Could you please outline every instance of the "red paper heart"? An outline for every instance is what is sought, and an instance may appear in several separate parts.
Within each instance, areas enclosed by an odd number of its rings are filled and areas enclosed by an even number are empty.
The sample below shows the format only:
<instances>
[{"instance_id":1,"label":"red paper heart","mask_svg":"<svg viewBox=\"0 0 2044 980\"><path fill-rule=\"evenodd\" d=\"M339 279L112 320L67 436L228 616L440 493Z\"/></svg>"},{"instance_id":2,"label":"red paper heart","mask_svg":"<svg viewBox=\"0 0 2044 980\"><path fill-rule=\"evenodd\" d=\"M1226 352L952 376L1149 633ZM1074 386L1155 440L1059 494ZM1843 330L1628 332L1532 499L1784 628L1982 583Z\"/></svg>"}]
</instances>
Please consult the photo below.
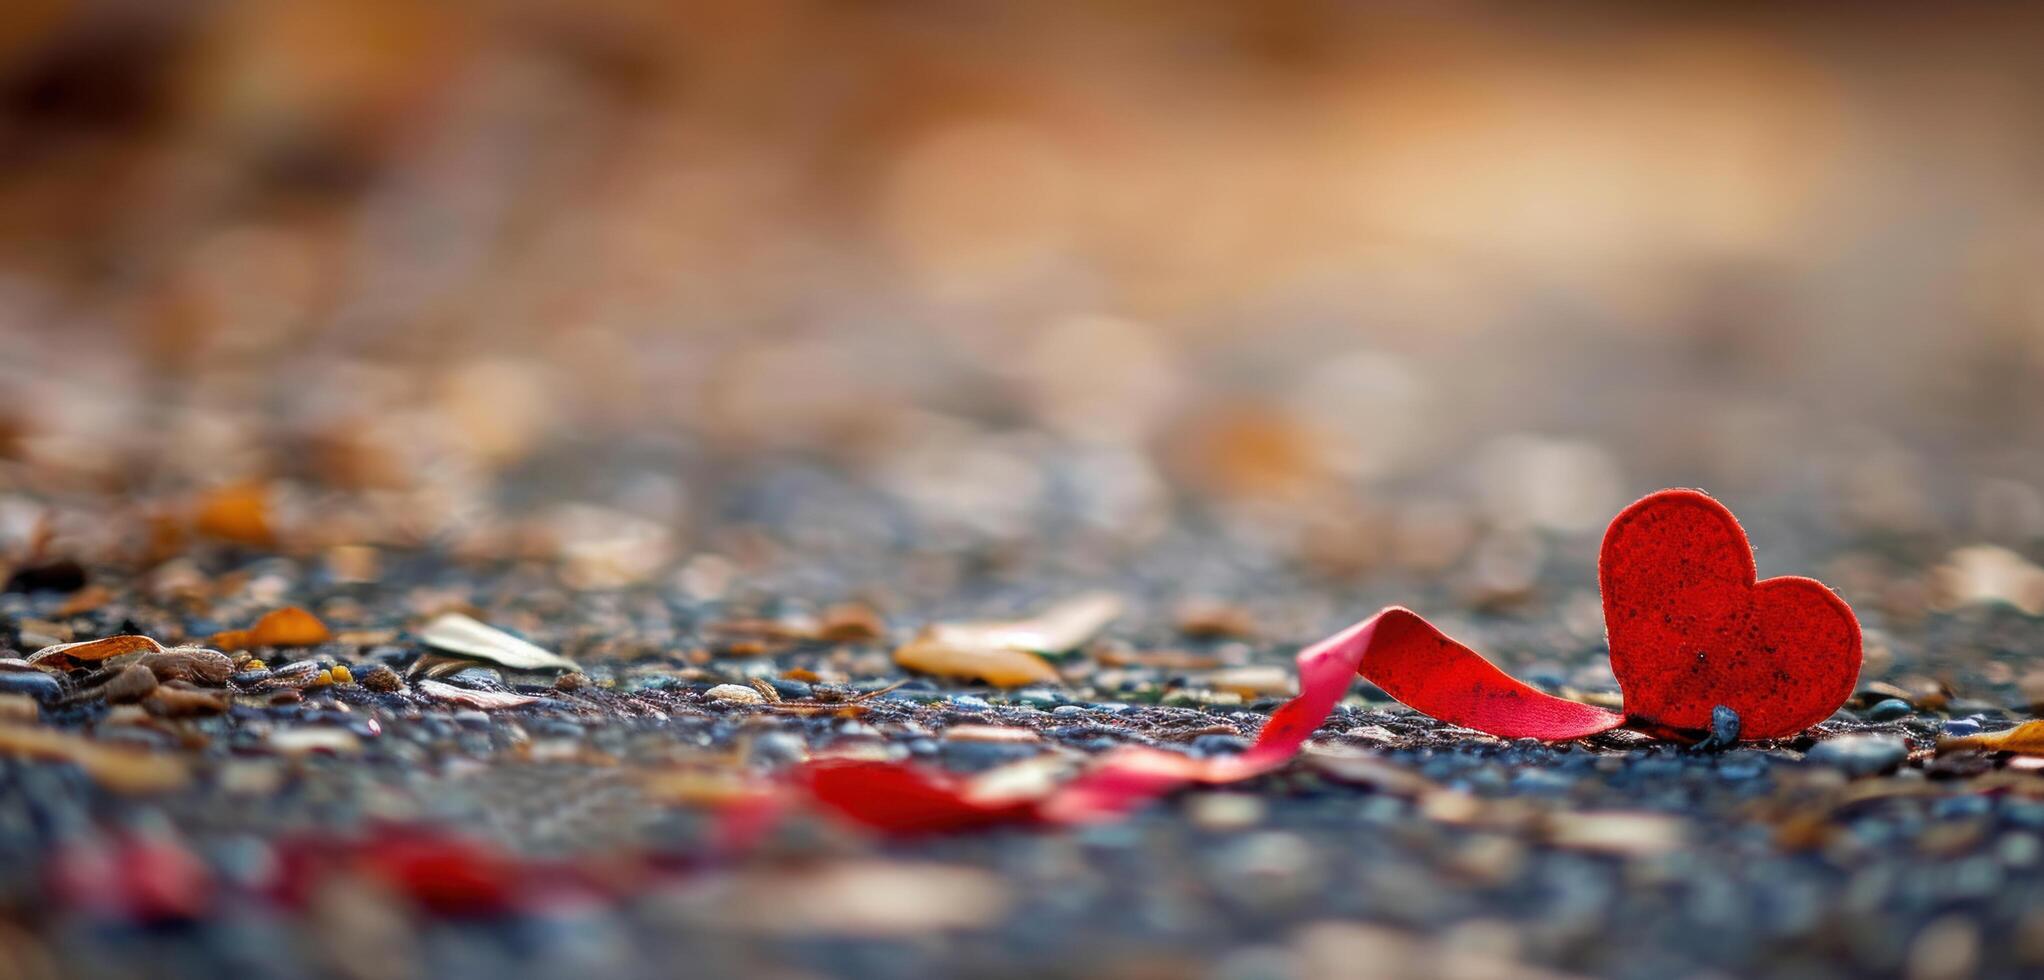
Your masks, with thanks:
<instances>
[{"instance_id":1,"label":"red paper heart","mask_svg":"<svg viewBox=\"0 0 2044 980\"><path fill-rule=\"evenodd\" d=\"M1856 618L1844 601L1817 580L1781 576L1757 582L1752 547L1734 515L1716 500L1695 490L1663 490L1634 503L1611 522L1601 548L1599 574L1612 666L1623 692L1628 726L1664 735L1698 735L1709 731L1713 706L1726 705L1740 714L1742 738L1763 739L1793 735L1828 717L1852 694L1861 662L1861 634Z\"/></svg>"},{"instance_id":2,"label":"red paper heart","mask_svg":"<svg viewBox=\"0 0 2044 980\"><path fill-rule=\"evenodd\" d=\"M1757 739L1789 736L1831 715L1852 692L1860 661L1860 631L1851 609L1825 586L1807 578L1783 577L1757 582L1751 547L1735 518L1712 498L1694 490L1664 490L1641 499L1615 518L1603 539L1600 573L1612 659L1627 709L1624 715L1540 692L1512 678L1408 609L1392 607L1298 653L1300 695L1275 711L1254 744L1240 756L1205 759L1133 746L1109 753L1082 775L1031 801L977 801L957 779L904 762L816 763L797 775L813 800L875 830L906 833L964 829L1009 822L1058 824L1110 819L1187 783L1233 783L1283 766L1327 718L1359 674L1404 704L1447 722L1510 738L1574 740L1623 726L1682 740L1709 734L1714 708L1722 704L1740 713L1742 738Z\"/></svg>"}]
</instances>

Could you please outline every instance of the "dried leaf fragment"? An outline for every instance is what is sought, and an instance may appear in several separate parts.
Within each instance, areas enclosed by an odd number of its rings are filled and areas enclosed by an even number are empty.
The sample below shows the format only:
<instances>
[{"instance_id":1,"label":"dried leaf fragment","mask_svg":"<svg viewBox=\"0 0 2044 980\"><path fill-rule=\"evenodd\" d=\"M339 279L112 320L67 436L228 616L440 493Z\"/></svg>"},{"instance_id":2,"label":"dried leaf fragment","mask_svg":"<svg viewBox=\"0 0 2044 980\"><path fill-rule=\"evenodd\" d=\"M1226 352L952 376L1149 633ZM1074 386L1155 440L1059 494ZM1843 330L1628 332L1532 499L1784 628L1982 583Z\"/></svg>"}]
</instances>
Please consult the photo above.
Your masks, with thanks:
<instances>
[{"instance_id":1,"label":"dried leaf fragment","mask_svg":"<svg viewBox=\"0 0 2044 980\"><path fill-rule=\"evenodd\" d=\"M1954 738L1941 738L1936 745L1939 752L1968 749L1995 752L2007 752L2023 755L2044 756L2044 721L2030 721L2008 729Z\"/></svg>"},{"instance_id":2,"label":"dried leaf fragment","mask_svg":"<svg viewBox=\"0 0 2044 980\"><path fill-rule=\"evenodd\" d=\"M435 699L464 705L482 710L491 710L517 707L534 703L540 699L532 696L505 692L484 691L460 687L439 681L423 679L416 682L414 686L419 692Z\"/></svg>"},{"instance_id":3,"label":"dried leaf fragment","mask_svg":"<svg viewBox=\"0 0 2044 980\"><path fill-rule=\"evenodd\" d=\"M905 669L941 676L981 681L1000 687L1017 687L1037 683L1059 683L1060 677L1051 665L1033 653L1012 649L959 646L934 639L917 639L899 648L894 653L894 661Z\"/></svg>"},{"instance_id":4,"label":"dried leaf fragment","mask_svg":"<svg viewBox=\"0 0 2044 980\"><path fill-rule=\"evenodd\" d=\"M153 638L137 634L126 634L91 640L57 644L41 648L28 658L29 664L40 665L54 661L60 664L67 660L78 662L96 662L135 652L162 652L165 648Z\"/></svg>"},{"instance_id":5,"label":"dried leaf fragment","mask_svg":"<svg viewBox=\"0 0 2044 980\"><path fill-rule=\"evenodd\" d=\"M885 634L885 624L877 613L869 606L859 603L842 603L825 610L817 630L817 638L825 642L847 644L869 642L882 638Z\"/></svg>"},{"instance_id":6,"label":"dried leaf fragment","mask_svg":"<svg viewBox=\"0 0 2044 980\"><path fill-rule=\"evenodd\" d=\"M1216 671L1206 677L1207 684L1216 690L1235 693L1247 698L1278 696L1289 696L1295 692L1293 671L1277 665L1249 665Z\"/></svg>"},{"instance_id":7,"label":"dried leaf fragment","mask_svg":"<svg viewBox=\"0 0 2044 980\"><path fill-rule=\"evenodd\" d=\"M483 662L516 670L552 670L571 671L579 669L574 662L506 632L459 613L445 613L427 624L419 633L419 639L425 646L448 656ZM415 662L411 673L417 674L425 669Z\"/></svg>"},{"instance_id":8,"label":"dried leaf fragment","mask_svg":"<svg viewBox=\"0 0 2044 980\"><path fill-rule=\"evenodd\" d=\"M417 657L405 673L409 677L440 678L450 677L470 668L480 668L488 666L485 662L463 657L447 656L428 651Z\"/></svg>"},{"instance_id":9,"label":"dried leaf fragment","mask_svg":"<svg viewBox=\"0 0 2044 980\"><path fill-rule=\"evenodd\" d=\"M1121 613L1123 602L1117 595L1104 592L1092 592L1059 602L1031 617L1015 620L934 624L924 631L922 639L933 640L955 647L1018 650L1046 653L1057 653L1076 649L1090 640Z\"/></svg>"},{"instance_id":10,"label":"dried leaf fragment","mask_svg":"<svg viewBox=\"0 0 2044 980\"><path fill-rule=\"evenodd\" d=\"M1033 743L1041 741L1040 735L1032 729L1016 726L976 724L953 725L944 731L944 737L950 741L1000 743Z\"/></svg>"},{"instance_id":11,"label":"dried leaf fragment","mask_svg":"<svg viewBox=\"0 0 2044 980\"><path fill-rule=\"evenodd\" d=\"M1055 669L1034 654L1066 652L1085 644L1121 611L1122 601L1110 593L1089 593L1056 604L1033 617L1017 620L933 624L894 653L895 663L907 669L943 676L978 680L1003 688L1061 681Z\"/></svg>"},{"instance_id":12,"label":"dried leaf fragment","mask_svg":"<svg viewBox=\"0 0 2044 980\"><path fill-rule=\"evenodd\" d=\"M303 608L292 606L274 610L260 617L254 625L245 630L226 631L214 634L210 642L221 650L233 651L256 647L301 647L314 646L327 642L333 636L327 626L316 616Z\"/></svg>"},{"instance_id":13,"label":"dried leaf fragment","mask_svg":"<svg viewBox=\"0 0 2044 980\"><path fill-rule=\"evenodd\" d=\"M193 525L201 534L245 545L264 547L273 544L276 538L271 512L270 492L268 487L259 482L243 482L214 489L201 497L194 508Z\"/></svg>"}]
</instances>

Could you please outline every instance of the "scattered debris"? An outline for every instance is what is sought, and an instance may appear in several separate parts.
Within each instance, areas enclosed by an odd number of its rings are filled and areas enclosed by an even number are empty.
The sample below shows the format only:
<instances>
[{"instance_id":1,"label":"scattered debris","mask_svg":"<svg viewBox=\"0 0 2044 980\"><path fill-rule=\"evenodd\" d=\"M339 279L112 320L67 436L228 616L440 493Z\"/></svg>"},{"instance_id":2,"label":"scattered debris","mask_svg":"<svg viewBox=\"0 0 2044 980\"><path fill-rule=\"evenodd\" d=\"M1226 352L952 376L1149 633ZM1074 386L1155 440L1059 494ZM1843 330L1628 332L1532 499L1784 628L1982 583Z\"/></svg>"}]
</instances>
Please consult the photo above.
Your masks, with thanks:
<instances>
[{"instance_id":1,"label":"scattered debris","mask_svg":"<svg viewBox=\"0 0 2044 980\"><path fill-rule=\"evenodd\" d=\"M2031 721L2006 729L1957 737L1945 737L1938 740L1937 749L1940 753L1957 750L1972 750L2015 753L2021 755L2044 756L2044 721Z\"/></svg>"},{"instance_id":2,"label":"scattered debris","mask_svg":"<svg viewBox=\"0 0 2044 980\"><path fill-rule=\"evenodd\" d=\"M268 736L267 743L270 748L281 754L294 756L312 754L344 755L359 752L361 748L361 738L346 729L324 726L302 726L277 730Z\"/></svg>"},{"instance_id":3,"label":"scattered debris","mask_svg":"<svg viewBox=\"0 0 2044 980\"><path fill-rule=\"evenodd\" d=\"M306 610L295 606L277 609L262 616L248 629L215 633L208 642L224 652L269 647L309 647L328 642L332 637L330 630L318 617Z\"/></svg>"},{"instance_id":4,"label":"scattered debris","mask_svg":"<svg viewBox=\"0 0 2044 980\"><path fill-rule=\"evenodd\" d=\"M198 647L177 647L157 652L144 652L135 662L151 671L159 681L168 682L176 681L199 682L216 686L225 684L234 672L234 662L222 652Z\"/></svg>"},{"instance_id":5,"label":"scattered debris","mask_svg":"<svg viewBox=\"0 0 2044 980\"><path fill-rule=\"evenodd\" d=\"M192 526L201 534L234 543L254 547L267 547L274 544L277 538L269 486L256 482L244 482L219 487L201 495L193 509Z\"/></svg>"},{"instance_id":6,"label":"scattered debris","mask_svg":"<svg viewBox=\"0 0 2044 980\"><path fill-rule=\"evenodd\" d=\"M881 639L885 634L885 623L871 607L860 603L843 603L831 607L824 612L816 630L816 638L826 643L851 644L871 642Z\"/></svg>"},{"instance_id":7,"label":"scattered debris","mask_svg":"<svg viewBox=\"0 0 2044 980\"><path fill-rule=\"evenodd\" d=\"M1043 653L1060 653L1078 648L1095 636L1122 611L1123 601L1111 593L1093 592L1059 602L1026 619L933 624L924 630L919 639L967 650L1016 650Z\"/></svg>"},{"instance_id":8,"label":"scattered debris","mask_svg":"<svg viewBox=\"0 0 2044 980\"><path fill-rule=\"evenodd\" d=\"M1219 670L1206 675L1205 682L1215 690L1237 694L1245 698L1276 697L1289 697L1296 692L1296 679L1292 670L1276 665L1252 665Z\"/></svg>"},{"instance_id":9,"label":"scattered debris","mask_svg":"<svg viewBox=\"0 0 2044 980\"><path fill-rule=\"evenodd\" d=\"M165 648L151 637L133 634L126 634L92 640L61 643L41 648L27 658L27 662L33 665L98 662L126 654L140 652L163 652Z\"/></svg>"},{"instance_id":10,"label":"scattered debris","mask_svg":"<svg viewBox=\"0 0 2044 980\"><path fill-rule=\"evenodd\" d=\"M964 724L948 727L943 733L946 740L961 742L1008 743L1032 743L1041 741L1040 735L1031 729L1013 726Z\"/></svg>"},{"instance_id":11,"label":"scattered debris","mask_svg":"<svg viewBox=\"0 0 2044 980\"><path fill-rule=\"evenodd\" d=\"M1035 683L1059 683L1058 671L1036 655L1060 653L1081 647L1118 615L1123 605L1119 597L1106 593L1090 593L1059 603L1028 619L937 624L926 627L915 639L894 651L894 662L907 669L940 676L979 680L1001 687L1017 687Z\"/></svg>"},{"instance_id":12,"label":"scattered debris","mask_svg":"<svg viewBox=\"0 0 2044 980\"><path fill-rule=\"evenodd\" d=\"M1980 544L1954 549L1932 575L1937 600L1948 609L1975 604L2003 603L2034 617L2044 613L2044 569L2015 552L1997 545Z\"/></svg>"},{"instance_id":13,"label":"scattered debris","mask_svg":"<svg viewBox=\"0 0 2044 980\"><path fill-rule=\"evenodd\" d=\"M722 684L710 688L704 695L710 699L745 704L762 704L767 699L757 690L750 686L733 684Z\"/></svg>"},{"instance_id":14,"label":"scattered debris","mask_svg":"<svg viewBox=\"0 0 2044 980\"><path fill-rule=\"evenodd\" d=\"M38 700L30 695L17 693L0 693L0 724L31 723L36 722L40 716L40 706Z\"/></svg>"},{"instance_id":15,"label":"scattered debris","mask_svg":"<svg viewBox=\"0 0 2044 980\"><path fill-rule=\"evenodd\" d=\"M533 696L504 692L484 691L461 687L430 679L422 679L414 682L415 689L426 696L484 710L490 710L519 707L537 702L538 698Z\"/></svg>"},{"instance_id":16,"label":"scattered debris","mask_svg":"<svg viewBox=\"0 0 2044 980\"><path fill-rule=\"evenodd\" d=\"M357 682L366 689L381 693L391 693L402 689L404 685L403 679L391 667L377 663L363 673Z\"/></svg>"},{"instance_id":17,"label":"scattered debris","mask_svg":"<svg viewBox=\"0 0 2044 980\"><path fill-rule=\"evenodd\" d=\"M751 872L705 881L688 892L687 905L706 925L722 930L801 937L828 935L875 937L906 936L986 927L1007 913L1010 894L998 876L978 868L895 861L854 861L793 870Z\"/></svg>"},{"instance_id":18,"label":"scattered debris","mask_svg":"<svg viewBox=\"0 0 2044 980\"><path fill-rule=\"evenodd\" d=\"M223 714L229 709L229 700L222 694L198 689L173 680L160 685L152 691L144 706L150 713L158 716L176 718Z\"/></svg>"},{"instance_id":19,"label":"scattered debris","mask_svg":"<svg viewBox=\"0 0 2044 980\"><path fill-rule=\"evenodd\" d=\"M1675 852L1687 846L1689 832L1687 823L1680 818L1663 814L1642 812L1583 812L1563 810L1549 814L1545 826L1547 840L1554 846L1620 856L1643 856Z\"/></svg>"},{"instance_id":20,"label":"scattered debris","mask_svg":"<svg viewBox=\"0 0 2044 980\"><path fill-rule=\"evenodd\" d=\"M102 744L86 737L38 727L0 725L0 753L66 762L77 765L99 784L119 793L145 794L171 790L182 786L189 780L189 770L183 761L173 756Z\"/></svg>"},{"instance_id":21,"label":"scattered debris","mask_svg":"<svg viewBox=\"0 0 2044 980\"><path fill-rule=\"evenodd\" d=\"M915 640L895 650L894 661L904 669L939 676L981 681L999 687L1017 687L1042 683L1055 684L1060 682L1059 674L1053 666L1034 653L1016 649L963 647L939 640L924 638Z\"/></svg>"},{"instance_id":22,"label":"scattered debris","mask_svg":"<svg viewBox=\"0 0 2044 980\"><path fill-rule=\"evenodd\" d=\"M480 663L514 670L537 671L579 671L576 663L506 632L459 613L445 613L427 624L418 634L419 641L438 655L422 655L409 670L412 676L445 677Z\"/></svg>"},{"instance_id":23,"label":"scattered debris","mask_svg":"<svg viewBox=\"0 0 2044 980\"><path fill-rule=\"evenodd\" d=\"M1895 736L1866 734L1854 734L1835 737L1817 743L1807 754L1808 761L1838 768L1853 777L1870 776L1895 770L1907 760L1909 751L1905 740Z\"/></svg>"},{"instance_id":24,"label":"scattered debris","mask_svg":"<svg viewBox=\"0 0 2044 980\"><path fill-rule=\"evenodd\" d=\"M1251 636L1256 632L1256 625L1248 610L1238 605L1211 600L1192 600L1180 605L1175 614L1177 631L1186 636L1196 638L1239 638Z\"/></svg>"},{"instance_id":25,"label":"scattered debris","mask_svg":"<svg viewBox=\"0 0 2044 980\"><path fill-rule=\"evenodd\" d=\"M130 664L121 668L100 686L81 692L81 696L98 696L113 704L126 704L138 702L155 690L158 685L158 678L148 667L140 664Z\"/></svg>"}]
</instances>

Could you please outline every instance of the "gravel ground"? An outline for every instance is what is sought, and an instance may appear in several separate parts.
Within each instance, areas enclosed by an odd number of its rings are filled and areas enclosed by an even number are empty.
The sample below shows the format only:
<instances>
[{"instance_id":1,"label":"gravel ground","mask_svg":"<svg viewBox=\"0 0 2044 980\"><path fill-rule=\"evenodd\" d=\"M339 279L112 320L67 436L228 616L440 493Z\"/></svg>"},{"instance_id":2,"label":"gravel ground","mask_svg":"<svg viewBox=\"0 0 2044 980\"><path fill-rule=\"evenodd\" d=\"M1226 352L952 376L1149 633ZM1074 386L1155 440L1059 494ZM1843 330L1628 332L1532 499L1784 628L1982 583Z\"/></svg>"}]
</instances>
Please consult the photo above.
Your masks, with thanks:
<instances>
[{"instance_id":1,"label":"gravel ground","mask_svg":"<svg viewBox=\"0 0 2044 980\"><path fill-rule=\"evenodd\" d=\"M1190 527L1087 573L1065 550L914 552L848 535L837 555L790 563L786 524L758 533L764 555L732 585L700 558L669 579L618 588L568 590L547 563L478 561L436 550L384 549L370 581L347 581L332 558L205 545L180 561L213 601L114 568L36 569L4 597L6 641L23 656L50 642L132 632L203 643L287 603L315 611L334 631L318 645L247 650L206 709L109 694L99 666L0 672L9 728L61 740L14 747L0 762L0 975L410 975L1143 976L2016 976L2044 968L2044 782L2023 757L1937 750L1938 738L2004 728L2031 715L2022 668L2044 625L2009 602L1925 600L1917 610L1862 606L1871 651L1859 694L1831 720L1796 740L1701 752L1619 733L1564 746L1502 741L1417 716L1361 680L1297 765L1242 784L1175 794L1122 823L1063 831L1016 829L883 841L806 812L737 847L718 814L774 773L809 757L915 758L965 774L1146 743L1202 755L1241 751L1286 692L1288 660L1301 643L1392 600L1417 607L1533 683L1593 700L1616 697L1597 630L1588 537L1561 535L1531 580L1498 582L1406 569L1341 579ZM1088 589L1120 596L1124 612L1079 652L1056 660L1061 681L1002 689L903 672L889 653L926 623L1022 614ZM422 652L421 622L463 608L578 662L570 675L469 667L432 682L400 676ZM798 470L804 501L872 509L876 501ZM1821 574L1859 546L1812 531L1794 542ZM1755 526L1794 525L1763 509Z\"/></svg>"}]
</instances>

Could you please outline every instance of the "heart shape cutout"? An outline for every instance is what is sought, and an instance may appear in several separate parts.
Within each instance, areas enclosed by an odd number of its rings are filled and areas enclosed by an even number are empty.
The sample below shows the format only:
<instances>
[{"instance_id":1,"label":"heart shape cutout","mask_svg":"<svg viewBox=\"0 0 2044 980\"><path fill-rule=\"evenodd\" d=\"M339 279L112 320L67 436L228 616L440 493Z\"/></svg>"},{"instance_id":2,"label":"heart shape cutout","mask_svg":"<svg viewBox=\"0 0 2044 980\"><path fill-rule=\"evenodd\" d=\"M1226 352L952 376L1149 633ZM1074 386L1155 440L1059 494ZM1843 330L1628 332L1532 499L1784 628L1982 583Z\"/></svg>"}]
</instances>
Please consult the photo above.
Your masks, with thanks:
<instances>
[{"instance_id":1,"label":"heart shape cutout","mask_svg":"<svg viewBox=\"0 0 2044 980\"><path fill-rule=\"evenodd\" d=\"M1830 716L1853 692L1861 662L1861 632L1853 612L1841 598L1817 580L1788 576L1757 580L1753 551L1736 517L1714 498L1693 489L1657 491L1626 508L1610 523L1600 551L1599 578L1613 671L1623 692L1627 727L1665 736L1693 738L1709 732L1713 707L1724 704L1739 713L1743 738L1762 739L1791 736Z\"/></svg>"},{"instance_id":2,"label":"heart shape cutout","mask_svg":"<svg viewBox=\"0 0 2044 980\"><path fill-rule=\"evenodd\" d=\"M1250 749L1235 757L1201 758L1134 745L1109 752L1081 775L1031 798L989 801L958 777L905 762L813 762L797 777L813 800L861 824L891 833L951 830L1011 822L1053 824L1112 819L1181 785L1239 781L1286 765L1327 720L1359 674L1410 707L1450 723L1505 737L1565 742L1624 727L1686 742L1708 736L1715 707L1726 706L1740 714L1740 738L1763 739L1790 736L1830 716L1854 689L1861 660L1861 630L1847 603L1818 581L1793 576L1758 580L1749 539L1728 509L1700 491L1673 488L1646 496L1621 512L1606 530L1598 565L1612 664L1624 698L1624 714L1541 692L1515 679L1408 609L1393 606L1298 653L1300 695L1275 710ZM770 806L747 814L779 812Z\"/></svg>"}]
</instances>

